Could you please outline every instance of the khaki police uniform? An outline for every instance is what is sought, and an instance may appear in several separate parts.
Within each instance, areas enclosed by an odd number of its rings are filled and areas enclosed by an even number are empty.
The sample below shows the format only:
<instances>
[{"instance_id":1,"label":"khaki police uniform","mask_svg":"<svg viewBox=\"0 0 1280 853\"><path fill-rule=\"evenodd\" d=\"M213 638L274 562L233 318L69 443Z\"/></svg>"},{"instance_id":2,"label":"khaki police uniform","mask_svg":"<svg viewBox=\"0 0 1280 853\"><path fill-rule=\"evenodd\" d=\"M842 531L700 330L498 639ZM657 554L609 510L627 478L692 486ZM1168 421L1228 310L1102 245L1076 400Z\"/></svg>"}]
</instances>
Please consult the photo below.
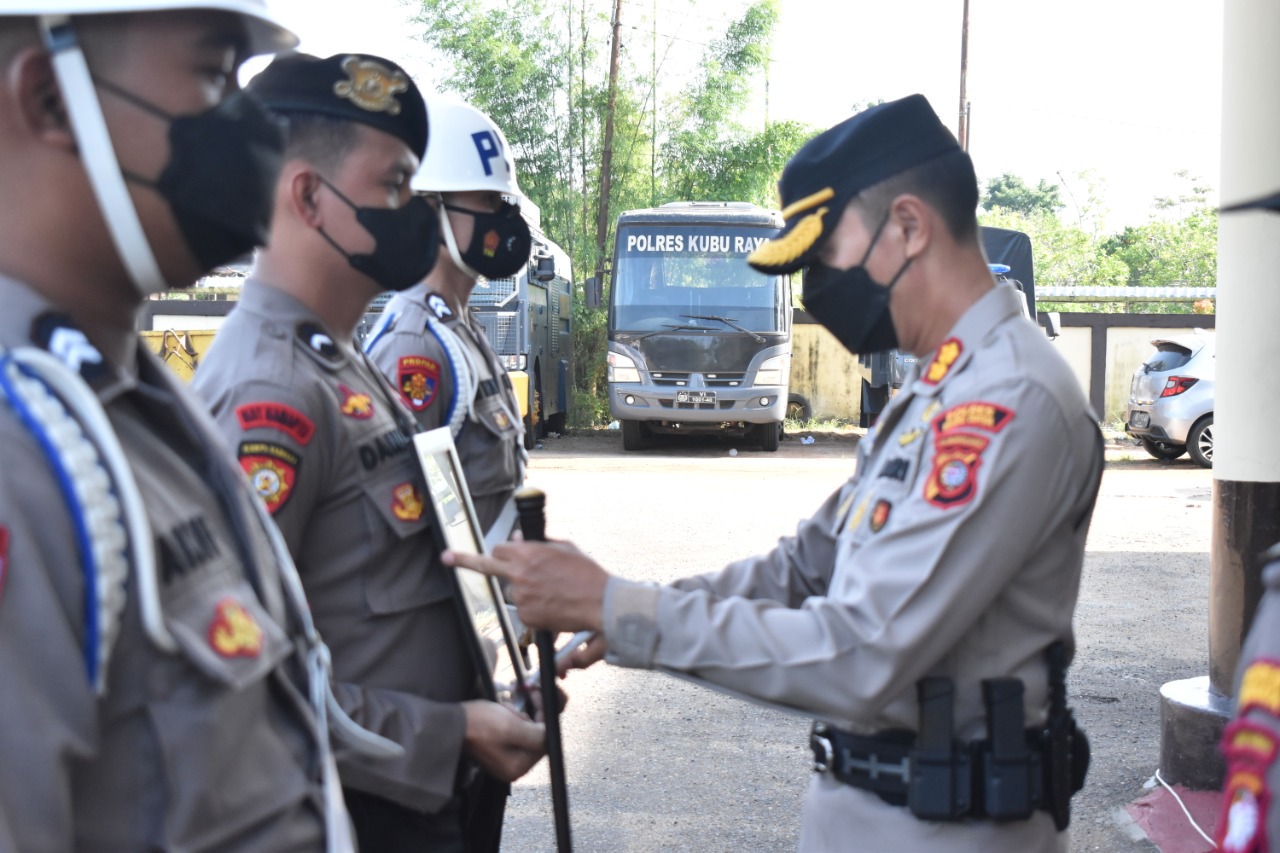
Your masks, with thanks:
<instances>
[{"instance_id":1,"label":"khaki police uniform","mask_svg":"<svg viewBox=\"0 0 1280 853\"><path fill-rule=\"evenodd\" d=\"M342 706L358 723L403 745L406 754L399 758L373 760L337 752L344 787L377 796L420 813L455 807L455 787L470 766L461 756L466 723L461 702L482 696L447 571L439 562L423 478L411 441L417 425L367 358L349 346L336 344L315 315L298 300L252 277L195 374L195 389L210 405L220 429L235 450L243 470L274 517L296 561L317 626L333 653L335 691Z\"/></svg>"},{"instance_id":2,"label":"khaki police uniform","mask_svg":"<svg viewBox=\"0 0 1280 853\"><path fill-rule=\"evenodd\" d=\"M1280 763L1276 760L1280 747L1280 545L1268 551L1268 563L1263 571L1264 593L1241 654L1236 692L1237 715L1224 732L1222 749L1227 761L1223 812L1218 824L1217 846L1225 853L1262 853L1280 848L1280 806L1275 803L1275 794L1280 788Z\"/></svg>"},{"instance_id":3,"label":"khaki police uniform","mask_svg":"<svg viewBox=\"0 0 1280 853\"><path fill-rule=\"evenodd\" d=\"M142 580L138 573L89 576L76 525L88 508L66 499L54 462L23 419L21 402L0 392L0 444L5 450L0 489L0 817L0 849L20 851L316 851L324 847L318 736L308 702L299 628L288 612L279 569L250 494L207 416L156 358L139 346L136 372L110 364L31 290L0 276L0 348L44 346L79 370L104 408L137 482L156 546L159 614L177 649L164 652L151 638L142 621ZM105 665L101 694L89 673L99 660Z\"/></svg>"},{"instance_id":4,"label":"khaki police uniform","mask_svg":"<svg viewBox=\"0 0 1280 853\"><path fill-rule=\"evenodd\" d=\"M391 298L365 349L373 361L398 390L403 401L424 429L451 425L471 496L483 527L487 530L523 481L525 468L524 431L518 402L511 382L486 336L469 310L460 315L451 310L443 297L420 284Z\"/></svg>"},{"instance_id":5,"label":"khaki police uniform","mask_svg":"<svg viewBox=\"0 0 1280 853\"><path fill-rule=\"evenodd\" d=\"M1018 292L998 285L965 313L936 352L929 355L859 445L855 474L771 553L732 564L717 574L687 579L663 588L610 579L603 617L610 661L627 666L675 668L758 697L804 709L847 730L864 734L918 727L917 681L928 676L949 676L955 685L954 734L962 742L986 736L981 680L1014 676L1025 684L1025 725L1042 725L1048 698L1045 647L1070 637L1088 524L1101 473L1102 449L1096 421L1073 374L1039 329L1020 315ZM800 847L804 851L854 850L1043 851L1064 849L1065 839L1043 810L1022 821L931 822L918 819L907 809L823 774L814 776L803 816Z\"/></svg>"}]
</instances>

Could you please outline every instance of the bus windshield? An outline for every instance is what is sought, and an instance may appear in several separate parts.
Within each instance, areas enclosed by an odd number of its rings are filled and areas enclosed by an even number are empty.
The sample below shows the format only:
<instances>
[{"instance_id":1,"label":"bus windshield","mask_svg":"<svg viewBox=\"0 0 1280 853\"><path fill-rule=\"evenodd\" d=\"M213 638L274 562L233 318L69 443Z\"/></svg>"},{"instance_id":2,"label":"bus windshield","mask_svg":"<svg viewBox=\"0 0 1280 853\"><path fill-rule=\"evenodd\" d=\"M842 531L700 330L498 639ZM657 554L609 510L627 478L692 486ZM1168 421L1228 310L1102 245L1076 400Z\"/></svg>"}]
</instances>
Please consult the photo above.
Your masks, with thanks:
<instances>
[{"instance_id":1,"label":"bus windshield","mask_svg":"<svg viewBox=\"0 0 1280 853\"><path fill-rule=\"evenodd\" d=\"M784 302L786 291L782 277L759 274L746 263L747 254L778 231L768 226L674 225L634 225L619 227L612 293L614 331L647 332L709 330L736 334L786 331L787 306Z\"/></svg>"}]
</instances>

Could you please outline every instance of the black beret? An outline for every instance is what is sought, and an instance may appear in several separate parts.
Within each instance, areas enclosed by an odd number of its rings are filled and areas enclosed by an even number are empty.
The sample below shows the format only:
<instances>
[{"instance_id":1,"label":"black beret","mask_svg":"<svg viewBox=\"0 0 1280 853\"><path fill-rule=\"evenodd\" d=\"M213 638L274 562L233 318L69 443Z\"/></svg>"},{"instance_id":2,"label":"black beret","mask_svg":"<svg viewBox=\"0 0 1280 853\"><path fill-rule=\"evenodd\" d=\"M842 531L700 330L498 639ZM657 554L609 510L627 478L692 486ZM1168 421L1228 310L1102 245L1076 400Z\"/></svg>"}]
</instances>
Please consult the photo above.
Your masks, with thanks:
<instances>
[{"instance_id":1,"label":"black beret","mask_svg":"<svg viewBox=\"0 0 1280 853\"><path fill-rule=\"evenodd\" d=\"M1231 212L1252 209L1262 209L1276 211L1280 211L1280 191L1267 196L1227 206L1221 208L1219 212Z\"/></svg>"},{"instance_id":2,"label":"black beret","mask_svg":"<svg viewBox=\"0 0 1280 853\"><path fill-rule=\"evenodd\" d=\"M426 151L428 133L427 113L422 95L407 73L396 64L380 57L360 54L341 54L322 59L301 52L278 57L250 82L246 89L272 110L285 114L308 113L365 124L403 140L421 161Z\"/></svg>"},{"instance_id":3,"label":"black beret","mask_svg":"<svg viewBox=\"0 0 1280 853\"><path fill-rule=\"evenodd\" d=\"M787 274L810 264L849 203L857 194L896 175L927 162L962 150L924 96L918 94L869 108L811 139L791 158L778 183L785 227L778 237L764 243L748 256L749 264L768 274Z\"/></svg>"}]
</instances>

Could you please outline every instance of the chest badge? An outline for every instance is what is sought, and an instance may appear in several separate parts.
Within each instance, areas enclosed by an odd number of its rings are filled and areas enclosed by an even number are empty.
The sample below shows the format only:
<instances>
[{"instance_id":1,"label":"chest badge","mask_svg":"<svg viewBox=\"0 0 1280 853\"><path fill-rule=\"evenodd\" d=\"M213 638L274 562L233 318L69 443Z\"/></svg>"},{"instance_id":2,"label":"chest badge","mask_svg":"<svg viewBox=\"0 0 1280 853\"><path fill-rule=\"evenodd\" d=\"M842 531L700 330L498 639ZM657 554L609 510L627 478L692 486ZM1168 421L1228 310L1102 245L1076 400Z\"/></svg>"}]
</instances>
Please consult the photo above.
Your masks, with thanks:
<instances>
[{"instance_id":1,"label":"chest badge","mask_svg":"<svg viewBox=\"0 0 1280 853\"><path fill-rule=\"evenodd\" d=\"M869 523L870 530L874 533L878 533L885 525L889 519L892 508L892 504L886 500L879 500L872 511Z\"/></svg>"},{"instance_id":2,"label":"chest badge","mask_svg":"<svg viewBox=\"0 0 1280 853\"><path fill-rule=\"evenodd\" d=\"M374 411L370 395L358 392L341 383L338 388L343 397L341 411L344 416L360 420L366 420L372 417Z\"/></svg>"},{"instance_id":3,"label":"chest badge","mask_svg":"<svg viewBox=\"0 0 1280 853\"><path fill-rule=\"evenodd\" d=\"M934 358L926 369L923 378L925 384L935 385L942 381L949 373L963 351L963 346L957 338L949 338L941 344Z\"/></svg>"},{"instance_id":4,"label":"chest badge","mask_svg":"<svg viewBox=\"0 0 1280 853\"><path fill-rule=\"evenodd\" d=\"M439 363L423 356L406 356L398 360L397 385L403 401L414 411L423 411L433 402L439 389L441 369Z\"/></svg>"},{"instance_id":5,"label":"chest badge","mask_svg":"<svg viewBox=\"0 0 1280 853\"><path fill-rule=\"evenodd\" d=\"M208 633L209 644L217 654L225 658L243 657L255 658L261 653L263 632L251 614L234 598L223 598L215 607L214 617L209 626Z\"/></svg>"},{"instance_id":6,"label":"chest badge","mask_svg":"<svg viewBox=\"0 0 1280 853\"><path fill-rule=\"evenodd\" d=\"M935 442L935 453L932 470L925 484L923 497L932 505L945 509L962 505L972 500L977 495L977 473L982 461L982 455L989 442L985 438L964 433L939 437Z\"/></svg>"},{"instance_id":7,"label":"chest badge","mask_svg":"<svg viewBox=\"0 0 1280 853\"><path fill-rule=\"evenodd\" d=\"M914 428L901 433L898 437L898 442L901 447L906 447L913 443L921 437L924 432L924 428Z\"/></svg>"},{"instance_id":8,"label":"chest badge","mask_svg":"<svg viewBox=\"0 0 1280 853\"><path fill-rule=\"evenodd\" d=\"M421 519L424 509L424 503L421 495L412 482L407 482L394 487L393 494L392 513L398 520L409 522L415 522Z\"/></svg>"},{"instance_id":9,"label":"chest badge","mask_svg":"<svg viewBox=\"0 0 1280 853\"><path fill-rule=\"evenodd\" d=\"M495 422L500 429L506 429L510 427L511 421L505 412L500 409L494 411L493 416Z\"/></svg>"},{"instance_id":10,"label":"chest badge","mask_svg":"<svg viewBox=\"0 0 1280 853\"><path fill-rule=\"evenodd\" d=\"M299 456L285 447L267 442L243 442L238 446L237 455L242 469L247 476L254 491L273 515L286 504L293 491L300 462Z\"/></svg>"}]
</instances>

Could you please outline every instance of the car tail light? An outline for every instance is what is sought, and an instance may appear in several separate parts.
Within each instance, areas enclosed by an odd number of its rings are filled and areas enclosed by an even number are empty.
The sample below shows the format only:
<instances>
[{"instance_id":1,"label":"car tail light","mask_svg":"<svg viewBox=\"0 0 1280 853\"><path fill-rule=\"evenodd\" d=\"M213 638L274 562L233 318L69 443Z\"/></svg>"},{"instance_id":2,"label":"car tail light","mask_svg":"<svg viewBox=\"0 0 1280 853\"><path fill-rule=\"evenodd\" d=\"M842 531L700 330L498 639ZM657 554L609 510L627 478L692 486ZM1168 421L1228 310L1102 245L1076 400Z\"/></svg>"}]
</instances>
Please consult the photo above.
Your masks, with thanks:
<instances>
[{"instance_id":1,"label":"car tail light","mask_svg":"<svg viewBox=\"0 0 1280 853\"><path fill-rule=\"evenodd\" d=\"M1186 391L1198 382L1198 378L1192 377L1173 376L1168 379L1165 386L1160 395L1162 398L1176 396Z\"/></svg>"}]
</instances>

